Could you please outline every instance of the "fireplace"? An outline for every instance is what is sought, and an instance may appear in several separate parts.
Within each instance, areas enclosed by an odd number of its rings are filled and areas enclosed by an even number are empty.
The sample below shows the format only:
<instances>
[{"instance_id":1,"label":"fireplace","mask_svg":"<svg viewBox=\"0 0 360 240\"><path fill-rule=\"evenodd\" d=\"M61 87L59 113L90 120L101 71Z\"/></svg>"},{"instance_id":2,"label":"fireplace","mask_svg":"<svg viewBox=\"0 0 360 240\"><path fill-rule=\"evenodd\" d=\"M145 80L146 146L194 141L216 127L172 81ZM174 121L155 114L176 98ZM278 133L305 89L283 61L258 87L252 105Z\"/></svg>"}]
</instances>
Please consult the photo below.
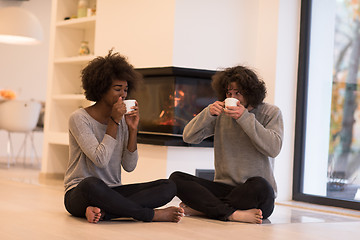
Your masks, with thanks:
<instances>
[{"instance_id":1,"label":"fireplace","mask_svg":"<svg viewBox=\"0 0 360 240\"><path fill-rule=\"evenodd\" d=\"M137 100L140 107L140 120L138 136L138 142L142 143L171 146L187 146L188 144L184 143L182 139L183 130L186 124L204 108L216 100L215 94L211 87L211 78L215 71L174 67L165 67L161 68L140 68L136 70L142 74L144 78L144 82L139 87L136 92L132 92L128 98ZM201 144L196 146L212 146L212 138L206 140Z\"/></svg>"}]
</instances>

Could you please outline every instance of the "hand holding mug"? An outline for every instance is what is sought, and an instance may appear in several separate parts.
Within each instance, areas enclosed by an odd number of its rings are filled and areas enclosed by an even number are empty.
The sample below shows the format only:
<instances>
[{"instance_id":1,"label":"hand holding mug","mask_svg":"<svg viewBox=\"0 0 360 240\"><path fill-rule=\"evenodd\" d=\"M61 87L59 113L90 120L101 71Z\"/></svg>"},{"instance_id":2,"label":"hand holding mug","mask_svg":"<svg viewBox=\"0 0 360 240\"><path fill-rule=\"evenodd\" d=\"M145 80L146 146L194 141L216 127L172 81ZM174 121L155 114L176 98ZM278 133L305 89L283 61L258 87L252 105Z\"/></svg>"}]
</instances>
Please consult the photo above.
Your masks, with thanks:
<instances>
[{"instance_id":1,"label":"hand holding mug","mask_svg":"<svg viewBox=\"0 0 360 240\"><path fill-rule=\"evenodd\" d=\"M124 101L127 110L125 114L125 120L127 124L130 129L136 130L138 126L140 118L139 115L139 111L138 104L136 100L126 100Z\"/></svg>"},{"instance_id":2,"label":"hand holding mug","mask_svg":"<svg viewBox=\"0 0 360 240\"><path fill-rule=\"evenodd\" d=\"M224 102L218 101L217 101L212 104L210 104L209 111L210 109L210 114L214 116L217 116L221 114L224 110L225 105Z\"/></svg>"},{"instance_id":3,"label":"hand holding mug","mask_svg":"<svg viewBox=\"0 0 360 240\"><path fill-rule=\"evenodd\" d=\"M225 104L225 107L224 111L226 115L231 117L236 120L241 117L244 111L245 111L245 107L241 104L239 100L234 98L228 98L224 100Z\"/></svg>"},{"instance_id":4,"label":"hand holding mug","mask_svg":"<svg viewBox=\"0 0 360 240\"><path fill-rule=\"evenodd\" d=\"M136 104L136 100L132 100L133 99L129 100L125 100L123 101L126 106L126 113L124 114L129 114L130 112L135 110Z\"/></svg>"},{"instance_id":5,"label":"hand holding mug","mask_svg":"<svg viewBox=\"0 0 360 240\"><path fill-rule=\"evenodd\" d=\"M237 106L238 102L239 102L239 100L235 98L227 98L224 100L225 108L232 107L233 107Z\"/></svg>"},{"instance_id":6,"label":"hand holding mug","mask_svg":"<svg viewBox=\"0 0 360 240\"><path fill-rule=\"evenodd\" d=\"M114 104L112 108L112 112L111 115L114 119L115 121L120 122L120 121L122 117L126 112L126 107L121 97L117 99L117 100Z\"/></svg>"}]
</instances>

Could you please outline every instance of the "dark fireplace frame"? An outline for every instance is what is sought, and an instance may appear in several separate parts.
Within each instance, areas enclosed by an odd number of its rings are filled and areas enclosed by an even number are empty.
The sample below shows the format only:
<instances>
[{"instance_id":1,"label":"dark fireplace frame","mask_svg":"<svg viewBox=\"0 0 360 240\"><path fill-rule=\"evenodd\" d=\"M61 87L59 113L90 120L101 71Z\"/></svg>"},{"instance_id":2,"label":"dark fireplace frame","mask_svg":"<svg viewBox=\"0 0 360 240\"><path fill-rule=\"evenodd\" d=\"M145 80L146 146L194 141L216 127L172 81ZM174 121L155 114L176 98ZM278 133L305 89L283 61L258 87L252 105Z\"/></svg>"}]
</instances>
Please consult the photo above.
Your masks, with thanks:
<instances>
[{"instance_id":1,"label":"dark fireplace frame","mask_svg":"<svg viewBox=\"0 0 360 240\"><path fill-rule=\"evenodd\" d=\"M204 79L208 80L211 86L211 78L215 73L217 71L209 70L188 68L176 67L158 67L156 68L138 68L135 70L143 75L145 82L149 78L158 78L171 77L177 79L187 79L193 80L200 79L203 81ZM209 147L213 147L213 137L206 139L200 144L189 144L184 142L182 138L182 134L176 134L160 132L153 132L141 131L141 128L138 133L138 143L159 145L170 146L186 146ZM131 98L131 94L129 94L129 98ZM141 116L140 118L140 125L141 123ZM215 99L215 93L214 96Z\"/></svg>"}]
</instances>

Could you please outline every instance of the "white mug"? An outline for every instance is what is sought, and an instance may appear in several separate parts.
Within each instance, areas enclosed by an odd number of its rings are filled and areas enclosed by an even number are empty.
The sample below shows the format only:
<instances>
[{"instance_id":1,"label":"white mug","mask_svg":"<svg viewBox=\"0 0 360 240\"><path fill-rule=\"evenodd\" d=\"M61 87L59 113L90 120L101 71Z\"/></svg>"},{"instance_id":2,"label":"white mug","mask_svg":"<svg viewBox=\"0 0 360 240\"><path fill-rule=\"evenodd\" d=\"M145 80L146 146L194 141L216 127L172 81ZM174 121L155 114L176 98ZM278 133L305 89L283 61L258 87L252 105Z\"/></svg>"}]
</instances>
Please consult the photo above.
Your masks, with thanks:
<instances>
[{"instance_id":1,"label":"white mug","mask_svg":"<svg viewBox=\"0 0 360 240\"><path fill-rule=\"evenodd\" d=\"M127 114L132 111L135 110L131 108L134 107L136 104L136 100L125 100L123 101L126 106L126 114Z\"/></svg>"},{"instance_id":2,"label":"white mug","mask_svg":"<svg viewBox=\"0 0 360 240\"><path fill-rule=\"evenodd\" d=\"M225 101L225 108L227 108L229 106L237 106L237 103L239 100L235 98L226 98Z\"/></svg>"}]
</instances>

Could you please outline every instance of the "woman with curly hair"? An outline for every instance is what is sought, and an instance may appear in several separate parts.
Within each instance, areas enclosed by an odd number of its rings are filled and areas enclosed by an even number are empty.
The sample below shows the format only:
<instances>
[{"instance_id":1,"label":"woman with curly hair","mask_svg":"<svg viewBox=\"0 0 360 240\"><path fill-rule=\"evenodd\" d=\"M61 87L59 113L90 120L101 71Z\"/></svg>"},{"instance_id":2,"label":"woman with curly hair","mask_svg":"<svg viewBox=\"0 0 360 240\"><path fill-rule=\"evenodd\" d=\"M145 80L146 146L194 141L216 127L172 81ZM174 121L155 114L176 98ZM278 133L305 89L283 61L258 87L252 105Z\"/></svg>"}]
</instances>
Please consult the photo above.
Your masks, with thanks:
<instances>
[{"instance_id":1,"label":"woman with curly hair","mask_svg":"<svg viewBox=\"0 0 360 240\"><path fill-rule=\"evenodd\" d=\"M175 172L169 177L177 184L177 196L183 201L180 205L185 211L185 215L204 215L211 218L227 221L234 221L254 223L262 223L262 220L268 218L273 211L277 188L273 173L273 158L277 156L281 150L283 134L283 123L281 111L278 107L263 102L266 94L265 83L257 77L254 71L244 66L236 66L216 73L213 77L212 86L218 96L219 100L209 105L186 125L183 134L184 141L196 145L209 136L214 136L215 172L215 177L214 181L203 179L181 172ZM237 98L237 106L225 107L224 98Z\"/></svg>"},{"instance_id":2,"label":"woman with curly hair","mask_svg":"<svg viewBox=\"0 0 360 240\"><path fill-rule=\"evenodd\" d=\"M123 56L111 50L107 56L94 58L82 71L82 84L85 91L86 100L95 101L94 105L76 110L69 118L69 161L64 180L65 190L64 204L68 212L77 217L86 217L89 223L96 223L100 220L109 220L114 218L129 217L145 222L158 221L166 221L179 222L183 214L183 209L179 207L171 207L160 209L154 209L169 203L176 194L176 185L170 180L166 179L145 183L121 185L121 165L128 173L134 170L138 162L137 141L137 129L139 122L139 107L137 103L131 112L126 114L125 100L129 91L133 91L138 83L142 78L140 74L136 72Z\"/></svg>"}]
</instances>

